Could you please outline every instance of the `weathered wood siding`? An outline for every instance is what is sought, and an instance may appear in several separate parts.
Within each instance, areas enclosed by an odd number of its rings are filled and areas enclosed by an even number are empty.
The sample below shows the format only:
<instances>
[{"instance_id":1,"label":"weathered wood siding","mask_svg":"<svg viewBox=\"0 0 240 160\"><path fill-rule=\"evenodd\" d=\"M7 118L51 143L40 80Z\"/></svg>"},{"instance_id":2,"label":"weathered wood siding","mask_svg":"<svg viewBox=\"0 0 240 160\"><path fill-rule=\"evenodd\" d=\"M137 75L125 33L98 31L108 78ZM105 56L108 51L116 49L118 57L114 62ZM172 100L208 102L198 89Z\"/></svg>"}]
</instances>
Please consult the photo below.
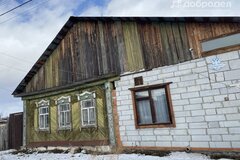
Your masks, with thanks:
<instances>
[{"instance_id":1,"label":"weathered wood siding","mask_svg":"<svg viewBox=\"0 0 240 160\"><path fill-rule=\"evenodd\" d=\"M114 74L118 75L125 72L138 71L144 69L150 69L166 65L174 64L186 61L195 58L201 57L201 45L200 43L202 40L229 33L239 30L239 23L202 23L162 22L140 21L101 21L94 20L90 21L84 21L74 24L67 34L41 68L30 81L26 87L26 92L37 91L55 87L62 86L83 80L100 77L101 75ZM194 53L193 58L188 48L193 48Z\"/></svg>"},{"instance_id":2,"label":"weathered wood siding","mask_svg":"<svg viewBox=\"0 0 240 160\"><path fill-rule=\"evenodd\" d=\"M23 144L23 112L18 112L20 113L16 113L10 114L8 124L8 148L11 149L20 149L20 148Z\"/></svg>"},{"instance_id":3,"label":"weathered wood siding","mask_svg":"<svg viewBox=\"0 0 240 160\"><path fill-rule=\"evenodd\" d=\"M95 141L103 141L108 142L108 127L105 100L105 95L104 91L103 86L95 87L79 91L48 97L44 100L50 100L49 119L50 124L50 128L49 132L47 131L38 131L38 109L35 103L40 101L40 99L27 100L27 145L33 145L38 142L41 146L48 145L43 143L60 142L66 142L70 141L68 145L74 145L70 143L79 142L83 142L89 141L93 144L95 144ZM84 91L96 91L96 107L97 123L97 127L91 128L81 128L81 122L80 105L76 95ZM57 106L54 101L63 96L71 96L71 116L72 130L58 130L58 116Z\"/></svg>"},{"instance_id":4,"label":"weathered wood siding","mask_svg":"<svg viewBox=\"0 0 240 160\"><path fill-rule=\"evenodd\" d=\"M8 124L7 123L5 124L0 124L0 151L3 150L7 150L8 148Z\"/></svg>"}]
</instances>

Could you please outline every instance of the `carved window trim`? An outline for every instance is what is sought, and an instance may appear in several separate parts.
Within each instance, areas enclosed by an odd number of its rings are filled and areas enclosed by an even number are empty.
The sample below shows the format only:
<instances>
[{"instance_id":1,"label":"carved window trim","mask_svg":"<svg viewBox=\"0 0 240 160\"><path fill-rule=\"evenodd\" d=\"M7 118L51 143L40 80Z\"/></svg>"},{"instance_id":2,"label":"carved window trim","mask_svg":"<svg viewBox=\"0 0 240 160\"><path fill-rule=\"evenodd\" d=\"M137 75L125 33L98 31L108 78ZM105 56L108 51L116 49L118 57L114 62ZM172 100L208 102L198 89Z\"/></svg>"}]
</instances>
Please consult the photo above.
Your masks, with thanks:
<instances>
[{"instance_id":1,"label":"carved window trim","mask_svg":"<svg viewBox=\"0 0 240 160\"><path fill-rule=\"evenodd\" d=\"M63 96L59 98L56 101L58 112L58 129L61 130L71 130L72 126L71 107L71 97L69 96Z\"/></svg>"},{"instance_id":2,"label":"carved window trim","mask_svg":"<svg viewBox=\"0 0 240 160\"><path fill-rule=\"evenodd\" d=\"M49 107L50 103L49 100L46 100L42 99L41 101L37 102L36 101L36 105L38 110L38 127L39 131L49 131L50 127L48 126L50 126L50 122L49 119L50 121ZM42 123L43 121L43 125Z\"/></svg>"},{"instance_id":3,"label":"carved window trim","mask_svg":"<svg viewBox=\"0 0 240 160\"><path fill-rule=\"evenodd\" d=\"M97 110L96 105L96 93L94 92L90 92L86 91L82 93L77 95L80 106L81 123L81 127L83 128L90 127L97 127L97 113L96 108ZM94 123L91 123L90 120L90 111L93 110L94 114L93 112L94 119ZM83 112L86 111L87 115L87 123L84 122L84 117L85 119ZM91 103L92 105L87 107L87 106L84 105L87 103Z\"/></svg>"}]
</instances>

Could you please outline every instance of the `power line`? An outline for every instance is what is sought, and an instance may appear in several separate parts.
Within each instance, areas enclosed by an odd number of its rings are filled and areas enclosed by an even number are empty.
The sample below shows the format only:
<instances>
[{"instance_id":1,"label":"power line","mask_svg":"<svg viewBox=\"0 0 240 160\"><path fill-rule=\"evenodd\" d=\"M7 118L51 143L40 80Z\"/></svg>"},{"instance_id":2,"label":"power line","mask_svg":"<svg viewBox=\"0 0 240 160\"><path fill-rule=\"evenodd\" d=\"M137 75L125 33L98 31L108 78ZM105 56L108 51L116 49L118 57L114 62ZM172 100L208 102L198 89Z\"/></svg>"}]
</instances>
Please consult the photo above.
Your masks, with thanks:
<instances>
[{"instance_id":1,"label":"power line","mask_svg":"<svg viewBox=\"0 0 240 160\"><path fill-rule=\"evenodd\" d=\"M10 66L4 64L0 64L0 66L4 66L4 67L16 70L22 72L26 73L26 70L24 70Z\"/></svg>"},{"instance_id":2,"label":"power line","mask_svg":"<svg viewBox=\"0 0 240 160\"><path fill-rule=\"evenodd\" d=\"M7 1L1 1L0 5L2 6L0 7L6 6L8 4L9 0L5 0Z\"/></svg>"},{"instance_id":3,"label":"power line","mask_svg":"<svg viewBox=\"0 0 240 160\"><path fill-rule=\"evenodd\" d=\"M85 75L86 77L87 74L83 72L73 72L68 70L58 69L58 71L67 73L72 75L76 75L78 77ZM29 64L33 64L33 62L27 61L29 60L19 58L14 56L9 55L3 52L0 52L0 54L7 56L11 58L13 58L17 60L20 60L21 62L25 62ZM0 65L8 67L11 67L4 64L0 64ZM20 68L16 68L14 69L18 69ZM22 71L24 70L19 69Z\"/></svg>"},{"instance_id":4,"label":"power line","mask_svg":"<svg viewBox=\"0 0 240 160\"><path fill-rule=\"evenodd\" d=\"M0 86L0 91L3 90L7 91L12 92L12 90L7 88L1 87Z\"/></svg>"},{"instance_id":5,"label":"power line","mask_svg":"<svg viewBox=\"0 0 240 160\"><path fill-rule=\"evenodd\" d=\"M21 6L25 5L33 0L29 0L25 2L7 11L1 14L0 15L1 16L5 15L5 14L9 13L14 10L21 7Z\"/></svg>"},{"instance_id":6,"label":"power line","mask_svg":"<svg viewBox=\"0 0 240 160\"><path fill-rule=\"evenodd\" d=\"M27 63L32 64L34 62L28 61L28 60L16 57L2 52L0 52L0 54L14 59L27 62Z\"/></svg>"},{"instance_id":7,"label":"power line","mask_svg":"<svg viewBox=\"0 0 240 160\"><path fill-rule=\"evenodd\" d=\"M21 16L21 15L31 11L32 10L39 7L41 5L47 2L48 1L50 0L45 0L47 1L44 1L40 3L39 3L36 5L32 7L30 7L22 12L20 13L17 14L19 15L16 15L5 20L1 22L0 23L1 24L5 23L19 16Z\"/></svg>"}]
</instances>

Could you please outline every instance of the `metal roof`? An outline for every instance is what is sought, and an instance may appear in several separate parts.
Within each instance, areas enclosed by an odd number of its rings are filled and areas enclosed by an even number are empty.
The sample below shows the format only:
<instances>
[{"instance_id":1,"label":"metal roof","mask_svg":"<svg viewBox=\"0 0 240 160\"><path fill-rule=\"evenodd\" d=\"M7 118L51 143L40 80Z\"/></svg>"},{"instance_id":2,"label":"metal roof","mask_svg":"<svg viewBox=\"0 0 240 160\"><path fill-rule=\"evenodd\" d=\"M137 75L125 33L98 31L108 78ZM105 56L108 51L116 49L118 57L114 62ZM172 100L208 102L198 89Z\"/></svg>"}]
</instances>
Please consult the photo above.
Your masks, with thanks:
<instances>
[{"instance_id":1,"label":"metal roof","mask_svg":"<svg viewBox=\"0 0 240 160\"><path fill-rule=\"evenodd\" d=\"M37 61L19 84L12 94L13 95L17 95L23 92L27 84L43 65L46 61L47 59L57 47L61 41L65 36L70 29L75 23L83 21L124 21L155 22L153 21L160 22L240 22L240 17L75 17L71 16L61 29L53 40Z\"/></svg>"}]
</instances>

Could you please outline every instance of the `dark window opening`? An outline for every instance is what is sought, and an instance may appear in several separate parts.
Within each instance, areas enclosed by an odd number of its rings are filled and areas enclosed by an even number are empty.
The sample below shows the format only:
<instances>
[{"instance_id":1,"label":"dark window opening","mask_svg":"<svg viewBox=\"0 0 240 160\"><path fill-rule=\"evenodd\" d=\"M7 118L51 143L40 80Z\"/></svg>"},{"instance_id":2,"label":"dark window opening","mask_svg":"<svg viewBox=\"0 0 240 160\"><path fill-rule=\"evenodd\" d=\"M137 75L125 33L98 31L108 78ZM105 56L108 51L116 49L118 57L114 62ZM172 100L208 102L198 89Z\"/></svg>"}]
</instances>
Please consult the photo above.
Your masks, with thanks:
<instances>
[{"instance_id":1,"label":"dark window opening","mask_svg":"<svg viewBox=\"0 0 240 160\"><path fill-rule=\"evenodd\" d=\"M143 85L143 77L141 76L139 77L135 77L134 80L134 84L135 86L142 85Z\"/></svg>"}]
</instances>

